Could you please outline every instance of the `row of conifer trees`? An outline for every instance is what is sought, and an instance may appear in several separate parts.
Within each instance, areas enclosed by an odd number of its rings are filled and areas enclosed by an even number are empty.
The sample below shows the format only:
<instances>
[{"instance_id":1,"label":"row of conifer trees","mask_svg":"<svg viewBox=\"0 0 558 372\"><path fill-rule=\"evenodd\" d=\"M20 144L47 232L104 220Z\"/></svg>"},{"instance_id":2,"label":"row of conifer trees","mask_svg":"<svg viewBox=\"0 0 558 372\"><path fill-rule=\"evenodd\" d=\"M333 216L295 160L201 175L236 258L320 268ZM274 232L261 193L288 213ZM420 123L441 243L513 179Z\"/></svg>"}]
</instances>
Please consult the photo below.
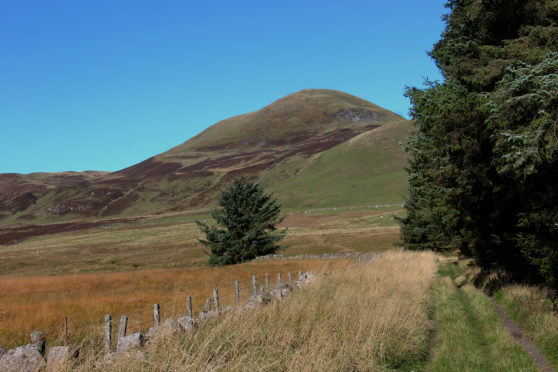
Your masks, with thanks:
<instances>
[{"instance_id":1,"label":"row of conifer trees","mask_svg":"<svg viewBox=\"0 0 558 372\"><path fill-rule=\"evenodd\" d=\"M406 91L412 105L411 114L417 130L404 145L410 157L408 172L410 196L406 204L408 215L400 220L403 244L410 249L460 250L464 255L474 257L484 268L503 268L519 279L537 281L558 287L558 0L451 0L447 5L449 12L445 17L446 29L430 54L443 74L444 82L426 82L424 89L410 88Z\"/></svg>"}]
</instances>

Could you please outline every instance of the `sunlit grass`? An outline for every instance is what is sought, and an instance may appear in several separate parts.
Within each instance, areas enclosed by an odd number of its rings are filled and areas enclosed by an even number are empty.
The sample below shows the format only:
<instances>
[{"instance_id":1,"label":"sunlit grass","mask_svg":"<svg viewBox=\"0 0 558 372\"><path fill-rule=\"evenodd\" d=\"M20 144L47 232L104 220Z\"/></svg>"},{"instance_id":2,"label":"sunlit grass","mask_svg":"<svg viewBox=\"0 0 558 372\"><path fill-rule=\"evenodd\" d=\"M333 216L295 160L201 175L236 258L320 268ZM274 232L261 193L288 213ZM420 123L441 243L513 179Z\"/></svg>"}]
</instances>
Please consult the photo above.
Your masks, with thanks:
<instances>
[{"instance_id":1,"label":"sunlit grass","mask_svg":"<svg viewBox=\"0 0 558 372\"><path fill-rule=\"evenodd\" d=\"M437 331L435 348L427 370L434 371L537 371L535 364L514 340L501 321L489 300L483 293L468 283L460 289L456 287L453 280L459 273L458 266L451 264L446 264L441 267L441 277L436 288L436 313Z\"/></svg>"},{"instance_id":2,"label":"sunlit grass","mask_svg":"<svg viewBox=\"0 0 558 372\"><path fill-rule=\"evenodd\" d=\"M215 268L206 267L177 270L145 270L130 272L103 274L80 274L74 275L30 277L8 277L0 278L0 345L7 347L18 346L27 342L31 332L35 330L49 331L61 327L64 315L68 317L70 325L70 338L75 341L81 339L90 333L92 329L102 325L104 314L111 314L115 320L123 313L130 317L130 331L144 330L151 325L153 303L161 304L163 317L185 313L186 303L186 296L191 296L195 310L199 312L205 303L206 298L211 297L213 288L219 287L223 306L233 305L234 299L234 280L240 280L242 289L241 294L244 300L249 296L252 273L258 276L259 284L263 284L265 271L269 273L271 281L275 282L277 273L281 272L286 280L289 270L295 279L299 270L314 270L319 271L325 268L333 268L344 264L342 260L293 260L291 261L260 261L238 265ZM49 339L49 344L53 345L61 341L60 332Z\"/></svg>"},{"instance_id":3,"label":"sunlit grass","mask_svg":"<svg viewBox=\"0 0 558 372\"><path fill-rule=\"evenodd\" d=\"M201 235L192 216L177 215L166 218L161 217L151 220L125 224L110 225L86 230L55 234L31 238L10 246L0 246L0 275L47 275L72 274L88 272L114 272L144 269L173 269L204 265L207 261L207 256L203 251L203 247L197 240ZM332 253L337 252L381 251L392 248L399 235L399 230L391 216L394 211L374 209L347 210L340 212L324 211L320 214L288 214L282 225L290 230L282 244L287 248L280 253L287 255ZM198 216L208 221L207 216Z\"/></svg>"},{"instance_id":4,"label":"sunlit grass","mask_svg":"<svg viewBox=\"0 0 558 372\"><path fill-rule=\"evenodd\" d=\"M429 316L433 303L432 285L436 275L436 259L434 253L388 252L379 257L376 262L350 266L330 267L330 275L319 275L315 281L285 301L252 311L233 311L214 321L202 325L194 336L159 339L147 346L147 361L141 361L127 358L111 369L130 371L143 370L156 371L211 370L268 370L311 371L340 370L371 371L391 369L410 370L420 367L427 356L433 324ZM89 353L89 358L79 367L87 371L103 354Z\"/></svg>"},{"instance_id":5,"label":"sunlit grass","mask_svg":"<svg viewBox=\"0 0 558 372\"><path fill-rule=\"evenodd\" d=\"M549 295L548 291L532 286L518 284L505 286L495 294L495 298L498 303L503 306L507 314L522 327L523 331L532 339L554 368L558 369L558 301L552 302Z\"/></svg>"}]
</instances>

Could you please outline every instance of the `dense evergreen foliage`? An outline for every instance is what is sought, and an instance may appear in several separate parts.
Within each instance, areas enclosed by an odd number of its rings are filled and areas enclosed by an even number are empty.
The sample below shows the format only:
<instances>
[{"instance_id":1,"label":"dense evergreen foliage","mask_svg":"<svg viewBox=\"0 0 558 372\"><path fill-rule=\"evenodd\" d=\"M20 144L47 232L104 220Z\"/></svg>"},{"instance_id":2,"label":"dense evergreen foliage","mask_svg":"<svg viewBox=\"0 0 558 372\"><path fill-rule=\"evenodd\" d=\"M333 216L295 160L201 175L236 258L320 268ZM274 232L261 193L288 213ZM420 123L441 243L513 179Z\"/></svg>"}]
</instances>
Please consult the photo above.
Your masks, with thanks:
<instances>
[{"instance_id":1,"label":"dense evergreen foliage","mask_svg":"<svg viewBox=\"0 0 558 372\"><path fill-rule=\"evenodd\" d=\"M233 264L250 260L258 256L276 253L280 247L276 244L286 235L286 230L278 231L276 227L284 218L279 218L280 207L277 203L276 199L272 199L271 195L266 195L262 186L250 182L242 177L233 181L229 188L221 191L218 200L220 207L211 211L211 215L218 226L211 226L197 221L198 225L207 238L198 240L204 245L210 247L211 251L209 262L210 266Z\"/></svg>"},{"instance_id":2,"label":"dense evergreen foliage","mask_svg":"<svg viewBox=\"0 0 558 372\"><path fill-rule=\"evenodd\" d=\"M406 205L407 217L400 220L403 244L408 248L441 250L458 249L464 254L473 257L485 268L504 268L518 278L540 281L558 287L558 0L452 0L447 5L451 12L445 17L446 29L430 54L444 75L444 83L427 82L424 89L410 88L407 92L412 104L411 112L417 130L404 145L410 156L408 171L410 197Z\"/></svg>"}]
</instances>

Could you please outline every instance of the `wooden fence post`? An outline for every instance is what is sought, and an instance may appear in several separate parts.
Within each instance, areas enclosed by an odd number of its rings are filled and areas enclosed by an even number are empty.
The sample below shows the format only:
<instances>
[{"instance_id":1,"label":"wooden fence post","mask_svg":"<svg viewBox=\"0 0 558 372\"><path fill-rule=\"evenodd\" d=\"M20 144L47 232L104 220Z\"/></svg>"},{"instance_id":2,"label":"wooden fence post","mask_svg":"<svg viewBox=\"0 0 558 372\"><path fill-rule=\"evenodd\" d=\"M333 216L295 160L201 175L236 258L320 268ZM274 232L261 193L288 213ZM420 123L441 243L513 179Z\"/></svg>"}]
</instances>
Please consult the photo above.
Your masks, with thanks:
<instances>
[{"instance_id":1,"label":"wooden fence post","mask_svg":"<svg viewBox=\"0 0 558 372\"><path fill-rule=\"evenodd\" d=\"M235 302L236 306L238 306L240 302L239 287L239 281L237 280L235 280Z\"/></svg>"},{"instance_id":2,"label":"wooden fence post","mask_svg":"<svg viewBox=\"0 0 558 372\"><path fill-rule=\"evenodd\" d=\"M192 307L191 296L187 296L187 313L189 317L193 317Z\"/></svg>"},{"instance_id":3,"label":"wooden fence post","mask_svg":"<svg viewBox=\"0 0 558 372\"><path fill-rule=\"evenodd\" d=\"M269 290L269 276L267 272L265 274L265 289L266 291Z\"/></svg>"},{"instance_id":4,"label":"wooden fence post","mask_svg":"<svg viewBox=\"0 0 558 372\"><path fill-rule=\"evenodd\" d=\"M291 272L288 272L288 282L290 287L292 287L292 277Z\"/></svg>"},{"instance_id":5,"label":"wooden fence post","mask_svg":"<svg viewBox=\"0 0 558 372\"><path fill-rule=\"evenodd\" d=\"M300 270L299 269L298 274L299 279L302 278L302 271Z\"/></svg>"},{"instance_id":6,"label":"wooden fence post","mask_svg":"<svg viewBox=\"0 0 558 372\"><path fill-rule=\"evenodd\" d=\"M211 311L211 298L207 298L206 303L205 309L206 311L207 312Z\"/></svg>"},{"instance_id":7,"label":"wooden fence post","mask_svg":"<svg viewBox=\"0 0 558 372\"><path fill-rule=\"evenodd\" d=\"M252 282L254 294L255 297L257 294L257 280L256 275L252 275Z\"/></svg>"},{"instance_id":8,"label":"wooden fence post","mask_svg":"<svg viewBox=\"0 0 558 372\"><path fill-rule=\"evenodd\" d=\"M160 308L159 304L155 304L153 305L154 319L154 324L156 327L160 325Z\"/></svg>"},{"instance_id":9,"label":"wooden fence post","mask_svg":"<svg viewBox=\"0 0 558 372\"><path fill-rule=\"evenodd\" d=\"M219 301L218 288L214 288L213 290L214 302L214 306L216 311L219 311Z\"/></svg>"},{"instance_id":10,"label":"wooden fence post","mask_svg":"<svg viewBox=\"0 0 558 372\"><path fill-rule=\"evenodd\" d=\"M64 346L68 346L68 321L67 317L64 317Z\"/></svg>"},{"instance_id":11,"label":"wooden fence post","mask_svg":"<svg viewBox=\"0 0 558 372\"><path fill-rule=\"evenodd\" d=\"M107 314L106 316L105 314L105 347L108 353L109 351L110 353L111 345L111 338L112 330L111 319L111 315Z\"/></svg>"},{"instance_id":12,"label":"wooden fence post","mask_svg":"<svg viewBox=\"0 0 558 372\"><path fill-rule=\"evenodd\" d=\"M281 273L278 273L277 276L277 283L276 288L280 288L282 283L281 277Z\"/></svg>"},{"instance_id":13,"label":"wooden fence post","mask_svg":"<svg viewBox=\"0 0 558 372\"><path fill-rule=\"evenodd\" d=\"M127 324L128 317L126 315L122 315L120 319L118 337L118 339L122 338L126 336Z\"/></svg>"}]
</instances>

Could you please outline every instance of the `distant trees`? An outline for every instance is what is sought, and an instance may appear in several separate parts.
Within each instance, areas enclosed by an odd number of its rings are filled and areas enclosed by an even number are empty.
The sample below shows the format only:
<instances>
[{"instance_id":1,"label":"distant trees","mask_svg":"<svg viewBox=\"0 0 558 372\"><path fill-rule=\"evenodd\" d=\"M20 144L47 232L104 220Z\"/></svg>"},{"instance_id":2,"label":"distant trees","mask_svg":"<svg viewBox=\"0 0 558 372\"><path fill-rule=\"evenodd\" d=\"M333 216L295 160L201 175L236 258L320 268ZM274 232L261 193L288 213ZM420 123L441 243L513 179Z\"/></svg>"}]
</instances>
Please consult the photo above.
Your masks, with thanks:
<instances>
[{"instance_id":1,"label":"distant trees","mask_svg":"<svg viewBox=\"0 0 558 372\"><path fill-rule=\"evenodd\" d=\"M279 217L281 207L271 195L266 195L262 186L248 181L244 178L238 178L225 190L221 190L218 200L220 207L211 211L211 215L217 226L209 226L204 223L197 221L198 226L205 235L205 239L198 240L204 245L212 249L208 263L212 266L233 264L253 259L258 256L276 253L281 248L277 243L285 236L286 230L277 231L277 225L284 219Z\"/></svg>"},{"instance_id":2,"label":"distant trees","mask_svg":"<svg viewBox=\"0 0 558 372\"><path fill-rule=\"evenodd\" d=\"M506 269L518 278L541 281L558 288L558 6L555 0L500 0L492 1L450 0L447 5L451 11L445 18L446 29L430 54L444 75L444 83L427 82L426 89L409 88L407 93L412 105L411 113L417 130L404 145L410 156L408 171L410 197L406 204L407 217L400 219L403 243L407 248L441 250L457 248L464 254L475 258L480 265L486 268L498 267Z\"/></svg>"}]
</instances>

